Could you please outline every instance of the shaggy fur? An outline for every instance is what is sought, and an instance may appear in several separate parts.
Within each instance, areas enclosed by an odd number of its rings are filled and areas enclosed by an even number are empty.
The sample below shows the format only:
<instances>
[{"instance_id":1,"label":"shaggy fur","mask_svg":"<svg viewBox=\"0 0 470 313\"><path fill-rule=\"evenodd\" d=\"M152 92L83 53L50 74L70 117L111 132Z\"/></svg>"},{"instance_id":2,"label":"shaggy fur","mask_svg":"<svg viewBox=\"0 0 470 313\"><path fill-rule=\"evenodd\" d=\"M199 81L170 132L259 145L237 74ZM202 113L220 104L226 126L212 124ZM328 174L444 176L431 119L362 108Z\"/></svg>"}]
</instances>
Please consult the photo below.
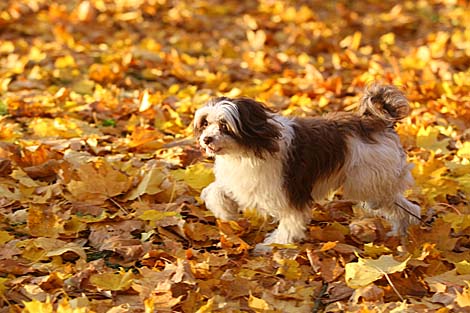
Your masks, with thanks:
<instances>
[{"instance_id":1,"label":"shaggy fur","mask_svg":"<svg viewBox=\"0 0 470 313\"><path fill-rule=\"evenodd\" d=\"M363 202L365 209L374 214L383 216L391 222L395 234L404 235L409 225L416 222L421 208L406 199L402 193L414 183L406 157L394 128L395 123L409 113L408 103L402 92L393 86L373 85L366 89L357 113L335 113L323 117L305 118L287 118L276 114L263 104L248 98L232 99L224 97L214 99L195 113L194 127L200 146L210 156L215 157L214 169L216 180L203 190L201 197L216 217L225 220L235 219L238 211L256 207L262 214L271 216L279 222L278 228L265 239L264 243L290 243L304 238L306 226L309 221L309 208L314 201L323 199L328 193L342 186L346 198Z\"/></svg>"}]
</instances>

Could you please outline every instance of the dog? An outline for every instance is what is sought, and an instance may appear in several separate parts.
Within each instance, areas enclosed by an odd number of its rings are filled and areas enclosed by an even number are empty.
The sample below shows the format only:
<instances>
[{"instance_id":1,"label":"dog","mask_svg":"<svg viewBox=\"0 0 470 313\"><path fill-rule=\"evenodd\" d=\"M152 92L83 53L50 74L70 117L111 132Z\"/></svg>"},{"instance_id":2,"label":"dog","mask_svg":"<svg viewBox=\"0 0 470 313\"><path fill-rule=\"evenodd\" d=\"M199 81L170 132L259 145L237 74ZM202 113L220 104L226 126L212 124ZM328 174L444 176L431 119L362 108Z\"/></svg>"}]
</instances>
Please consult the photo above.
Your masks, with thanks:
<instances>
[{"instance_id":1,"label":"dog","mask_svg":"<svg viewBox=\"0 0 470 313\"><path fill-rule=\"evenodd\" d=\"M307 226L310 220L310 208L313 202L324 199L329 193L341 187L345 198L362 203L365 210L374 215L381 215L391 223L393 235L406 235L408 226L418 222L421 208L405 198L403 192L414 184L411 173L412 165L407 163L406 155L394 127L397 122L409 114L410 108L404 93L394 86L374 84L366 87L356 112L338 112L319 117L286 117L278 114L263 103L244 97L232 99L227 97L214 98L194 113L194 132L200 146L209 157L215 158L214 165L215 181L202 190L201 198L215 217L224 220L234 220L241 209L256 208L263 216L271 216L279 223L277 228L265 238L263 244L288 244L304 239Z\"/></svg>"}]
</instances>

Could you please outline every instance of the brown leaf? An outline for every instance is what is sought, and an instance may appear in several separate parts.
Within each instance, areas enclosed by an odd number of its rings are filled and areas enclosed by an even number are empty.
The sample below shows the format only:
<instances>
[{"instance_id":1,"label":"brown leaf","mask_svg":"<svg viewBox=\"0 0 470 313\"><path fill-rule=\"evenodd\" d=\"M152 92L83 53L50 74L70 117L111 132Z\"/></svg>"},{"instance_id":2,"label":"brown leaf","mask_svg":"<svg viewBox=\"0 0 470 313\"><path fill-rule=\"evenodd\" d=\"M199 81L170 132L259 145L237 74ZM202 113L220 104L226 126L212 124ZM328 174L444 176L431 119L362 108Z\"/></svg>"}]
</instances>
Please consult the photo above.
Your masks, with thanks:
<instances>
[{"instance_id":1,"label":"brown leaf","mask_svg":"<svg viewBox=\"0 0 470 313\"><path fill-rule=\"evenodd\" d=\"M56 174L60 167L61 162L60 160L56 160L52 159L54 160L49 160L39 165L22 168L32 179L40 179L55 178Z\"/></svg>"},{"instance_id":2,"label":"brown leaf","mask_svg":"<svg viewBox=\"0 0 470 313\"><path fill-rule=\"evenodd\" d=\"M0 158L0 177L5 176L7 176L12 173L12 165L10 160L5 158Z\"/></svg>"},{"instance_id":3,"label":"brown leaf","mask_svg":"<svg viewBox=\"0 0 470 313\"><path fill-rule=\"evenodd\" d=\"M101 204L108 199L122 194L126 192L130 186L131 182L129 177L118 170L114 169L112 165L104 161L102 162L82 164L76 171L76 178L70 181L67 185L67 189L72 195L74 199L91 203Z\"/></svg>"},{"instance_id":4,"label":"brown leaf","mask_svg":"<svg viewBox=\"0 0 470 313\"><path fill-rule=\"evenodd\" d=\"M370 285L356 289L353 294L351 298L351 301L355 304L359 303L363 301L368 301L375 302L382 301L385 293L383 289L373 284L370 284Z\"/></svg>"}]
</instances>

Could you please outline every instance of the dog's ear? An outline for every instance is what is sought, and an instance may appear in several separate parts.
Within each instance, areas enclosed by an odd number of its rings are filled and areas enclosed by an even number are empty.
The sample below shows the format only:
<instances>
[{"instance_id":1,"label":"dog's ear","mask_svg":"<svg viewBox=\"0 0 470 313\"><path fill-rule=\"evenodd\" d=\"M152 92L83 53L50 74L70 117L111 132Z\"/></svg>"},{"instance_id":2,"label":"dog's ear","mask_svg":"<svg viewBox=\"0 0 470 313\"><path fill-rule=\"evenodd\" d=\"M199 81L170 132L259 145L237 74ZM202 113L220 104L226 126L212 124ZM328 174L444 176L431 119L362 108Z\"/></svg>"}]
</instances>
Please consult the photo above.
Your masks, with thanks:
<instances>
[{"instance_id":1,"label":"dog's ear","mask_svg":"<svg viewBox=\"0 0 470 313\"><path fill-rule=\"evenodd\" d=\"M199 138L203 131L206 127L208 124L207 117L208 115L207 108L206 106L198 109L195 113L193 123L193 132L196 138Z\"/></svg>"},{"instance_id":2,"label":"dog's ear","mask_svg":"<svg viewBox=\"0 0 470 313\"><path fill-rule=\"evenodd\" d=\"M275 116L275 112L262 103L249 98L238 98L233 100L237 107L239 115L239 124L238 126L240 135L238 139L239 143L255 153L256 156L263 157L265 152L272 153L279 151L279 140L281 136L280 124L272 118Z\"/></svg>"}]
</instances>

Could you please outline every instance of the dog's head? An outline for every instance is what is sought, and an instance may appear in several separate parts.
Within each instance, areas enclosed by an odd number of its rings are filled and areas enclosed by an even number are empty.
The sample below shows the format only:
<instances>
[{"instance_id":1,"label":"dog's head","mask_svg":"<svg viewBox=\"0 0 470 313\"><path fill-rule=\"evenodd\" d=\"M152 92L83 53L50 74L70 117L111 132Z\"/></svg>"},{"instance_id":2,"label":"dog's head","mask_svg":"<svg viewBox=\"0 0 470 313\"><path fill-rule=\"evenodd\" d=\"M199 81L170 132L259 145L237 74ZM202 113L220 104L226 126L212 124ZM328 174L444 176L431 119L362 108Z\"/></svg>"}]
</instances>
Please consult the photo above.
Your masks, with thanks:
<instances>
[{"instance_id":1,"label":"dog's head","mask_svg":"<svg viewBox=\"0 0 470 313\"><path fill-rule=\"evenodd\" d=\"M255 156L263 158L266 153L274 153L279 151L279 138L281 137L280 124L273 119L275 115L273 111L261 103L248 98L239 98L233 99L225 97L220 97L210 100L207 104L196 111L194 121L194 130L200 145L205 151L210 156L233 154L240 154L252 152Z\"/></svg>"}]
</instances>

